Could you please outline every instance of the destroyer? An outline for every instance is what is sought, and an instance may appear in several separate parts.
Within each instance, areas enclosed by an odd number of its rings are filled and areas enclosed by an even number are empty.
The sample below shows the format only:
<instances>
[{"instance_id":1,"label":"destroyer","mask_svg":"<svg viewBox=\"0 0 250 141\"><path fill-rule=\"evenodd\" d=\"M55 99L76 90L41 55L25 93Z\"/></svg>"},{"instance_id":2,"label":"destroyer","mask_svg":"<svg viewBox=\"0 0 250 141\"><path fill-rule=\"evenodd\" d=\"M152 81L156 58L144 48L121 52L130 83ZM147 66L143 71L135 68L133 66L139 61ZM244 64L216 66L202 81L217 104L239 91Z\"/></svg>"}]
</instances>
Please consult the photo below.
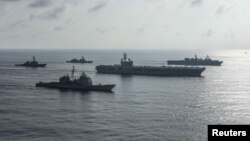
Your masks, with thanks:
<instances>
[{"instance_id":1,"label":"destroyer","mask_svg":"<svg viewBox=\"0 0 250 141\"><path fill-rule=\"evenodd\" d=\"M65 61L68 63L93 63L93 61L86 60L82 55L82 58L78 60L79 59L75 59L75 58L69 61Z\"/></svg>"},{"instance_id":2,"label":"destroyer","mask_svg":"<svg viewBox=\"0 0 250 141\"><path fill-rule=\"evenodd\" d=\"M124 53L123 56L119 65L102 65L96 66L96 69L98 73L115 74L134 75L142 75L161 76L201 76L201 73L206 69L203 67L186 67L166 66L159 67L147 66L134 66L132 60L128 59L126 53Z\"/></svg>"},{"instance_id":3,"label":"destroyer","mask_svg":"<svg viewBox=\"0 0 250 141\"><path fill-rule=\"evenodd\" d=\"M15 66L19 66L30 67L44 67L47 65L45 64L40 64L37 62L35 57L33 55L33 60L25 62L24 64L15 64Z\"/></svg>"},{"instance_id":4,"label":"destroyer","mask_svg":"<svg viewBox=\"0 0 250 141\"><path fill-rule=\"evenodd\" d=\"M183 60L171 60L167 61L169 65L194 65L209 66L219 66L224 62L222 61L209 59L211 58L207 55L208 56L204 59L201 59L197 58L196 54L195 57L196 58L186 58Z\"/></svg>"},{"instance_id":5,"label":"destroyer","mask_svg":"<svg viewBox=\"0 0 250 141\"><path fill-rule=\"evenodd\" d=\"M74 75L75 70L73 65L72 74L71 79L68 74L59 78L59 82L51 82L47 83L41 82L37 83L36 86L39 87L53 88L63 90L68 90L85 91L111 91L115 86L114 84L106 85L97 84L99 85L93 85L92 82L91 78L88 77L83 71L80 77L79 78L75 78Z\"/></svg>"}]
</instances>

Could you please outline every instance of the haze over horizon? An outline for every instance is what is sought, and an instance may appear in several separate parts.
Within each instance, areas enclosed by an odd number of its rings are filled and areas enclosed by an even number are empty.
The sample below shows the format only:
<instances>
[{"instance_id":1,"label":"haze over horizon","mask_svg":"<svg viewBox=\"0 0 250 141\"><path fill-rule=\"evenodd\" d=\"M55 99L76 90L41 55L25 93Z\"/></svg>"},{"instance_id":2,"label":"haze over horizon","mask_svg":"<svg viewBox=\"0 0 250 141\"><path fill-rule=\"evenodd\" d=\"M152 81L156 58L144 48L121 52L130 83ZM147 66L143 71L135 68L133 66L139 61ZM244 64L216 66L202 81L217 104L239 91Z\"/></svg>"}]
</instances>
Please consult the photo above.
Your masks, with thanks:
<instances>
[{"instance_id":1,"label":"haze over horizon","mask_svg":"<svg viewBox=\"0 0 250 141\"><path fill-rule=\"evenodd\" d=\"M54 0L0 0L0 49L21 49L25 48L36 49L121 49L125 48L130 49L199 49L236 48L242 48L249 49L249 43L250 31L248 30L250 23L249 17L250 15L250 0L151 0L62 0L58 1Z\"/></svg>"}]
</instances>

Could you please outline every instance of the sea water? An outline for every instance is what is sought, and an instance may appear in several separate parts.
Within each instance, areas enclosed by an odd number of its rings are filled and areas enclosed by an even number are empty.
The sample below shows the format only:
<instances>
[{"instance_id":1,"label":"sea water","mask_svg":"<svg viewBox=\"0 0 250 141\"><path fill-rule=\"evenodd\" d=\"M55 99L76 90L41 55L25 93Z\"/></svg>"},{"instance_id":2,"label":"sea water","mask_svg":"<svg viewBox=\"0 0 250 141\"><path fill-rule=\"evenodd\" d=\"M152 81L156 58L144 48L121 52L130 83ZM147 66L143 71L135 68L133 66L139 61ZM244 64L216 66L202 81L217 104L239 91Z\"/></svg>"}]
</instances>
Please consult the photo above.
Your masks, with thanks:
<instances>
[{"instance_id":1,"label":"sea water","mask_svg":"<svg viewBox=\"0 0 250 141\"><path fill-rule=\"evenodd\" d=\"M0 140L4 141L9 140L37 141L54 140L66 141L73 140L84 140L89 141L104 140L108 141L113 140L185 140L196 141L207 140L207 124L250 124L250 54L243 50L222 50L216 51L188 50L76 50L0 50ZM198 57L205 57L208 53L212 59L218 59L224 61L221 67L207 66L201 77L166 77L144 76L126 76L106 74L96 74L95 65L106 64L119 64L124 51L133 60L135 65L142 65L161 66L166 65L166 61L170 59L184 59L184 57L192 57L196 53ZM57 81L59 77L67 74L71 75L71 70L74 64L76 71L75 76L79 76L83 70L91 77L94 83L99 84L117 84L112 93L104 92L89 92L61 91L56 89L36 88L34 84L40 81L46 82ZM47 63L47 68L35 68L15 67L14 64L19 64L32 59L32 56L36 56L37 60L43 63ZM93 60L93 64L78 64L64 63L68 60L79 58L83 55L88 60Z\"/></svg>"}]
</instances>

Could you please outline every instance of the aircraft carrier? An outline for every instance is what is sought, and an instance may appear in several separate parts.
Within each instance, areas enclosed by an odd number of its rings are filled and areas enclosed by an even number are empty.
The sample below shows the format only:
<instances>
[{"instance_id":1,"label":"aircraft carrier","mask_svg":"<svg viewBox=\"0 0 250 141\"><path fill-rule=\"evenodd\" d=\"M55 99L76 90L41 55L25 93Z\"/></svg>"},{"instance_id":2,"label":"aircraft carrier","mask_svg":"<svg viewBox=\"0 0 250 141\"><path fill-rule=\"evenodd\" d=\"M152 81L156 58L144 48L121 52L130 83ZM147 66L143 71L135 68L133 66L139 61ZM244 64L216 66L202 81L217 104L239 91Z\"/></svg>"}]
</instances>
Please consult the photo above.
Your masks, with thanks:
<instances>
[{"instance_id":1,"label":"aircraft carrier","mask_svg":"<svg viewBox=\"0 0 250 141\"><path fill-rule=\"evenodd\" d=\"M203 67L198 67L174 66L135 66L134 67L133 62L131 59L127 59L127 55L128 54L124 53L122 58L120 64L112 65L102 65L96 66L97 73L112 74L132 75L140 75L159 76L188 76L193 77L197 76L197 77L201 76L201 73L206 69Z\"/></svg>"}]
</instances>

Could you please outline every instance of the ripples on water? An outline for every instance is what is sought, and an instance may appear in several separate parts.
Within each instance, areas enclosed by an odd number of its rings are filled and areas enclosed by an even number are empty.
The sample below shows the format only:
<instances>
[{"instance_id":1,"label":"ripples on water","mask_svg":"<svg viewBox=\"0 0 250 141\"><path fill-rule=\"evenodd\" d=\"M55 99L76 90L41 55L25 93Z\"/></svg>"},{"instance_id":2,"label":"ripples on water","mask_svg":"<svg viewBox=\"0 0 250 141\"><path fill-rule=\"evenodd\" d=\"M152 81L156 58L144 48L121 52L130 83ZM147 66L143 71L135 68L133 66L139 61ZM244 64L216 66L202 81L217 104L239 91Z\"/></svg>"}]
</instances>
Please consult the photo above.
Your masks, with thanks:
<instances>
[{"instance_id":1,"label":"ripples on water","mask_svg":"<svg viewBox=\"0 0 250 141\"><path fill-rule=\"evenodd\" d=\"M250 89L250 57L241 50L209 52L212 58L223 60L224 62L221 67L208 67L201 78L173 77L131 76L124 77L117 75L95 74L95 65L119 63L121 57L122 51L102 51L98 50L64 51L51 51L47 50L37 51L33 50L27 51L1 50L0 56L0 140L71 140L181 140L190 140L195 141L206 140L207 130L207 124L249 124L250 120L249 105L250 97L249 93ZM58 77L71 71L72 65L63 62L79 56L83 55L90 60L94 60L94 64L75 65L77 71L77 75L80 75L82 68L93 79L94 83L113 83L117 84L112 93L96 92L83 92L61 91L51 89L35 88L34 84L39 81L57 81ZM167 59L181 59L188 56L193 56L194 51L128 51L128 56L133 60L135 64L144 65L164 65ZM47 68L41 68L35 69L18 67L12 66L16 63L21 63L31 58L34 54L39 61L48 63ZM199 51L199 55L204 57L206 52Z\"/></svg>"}]
</instances>

